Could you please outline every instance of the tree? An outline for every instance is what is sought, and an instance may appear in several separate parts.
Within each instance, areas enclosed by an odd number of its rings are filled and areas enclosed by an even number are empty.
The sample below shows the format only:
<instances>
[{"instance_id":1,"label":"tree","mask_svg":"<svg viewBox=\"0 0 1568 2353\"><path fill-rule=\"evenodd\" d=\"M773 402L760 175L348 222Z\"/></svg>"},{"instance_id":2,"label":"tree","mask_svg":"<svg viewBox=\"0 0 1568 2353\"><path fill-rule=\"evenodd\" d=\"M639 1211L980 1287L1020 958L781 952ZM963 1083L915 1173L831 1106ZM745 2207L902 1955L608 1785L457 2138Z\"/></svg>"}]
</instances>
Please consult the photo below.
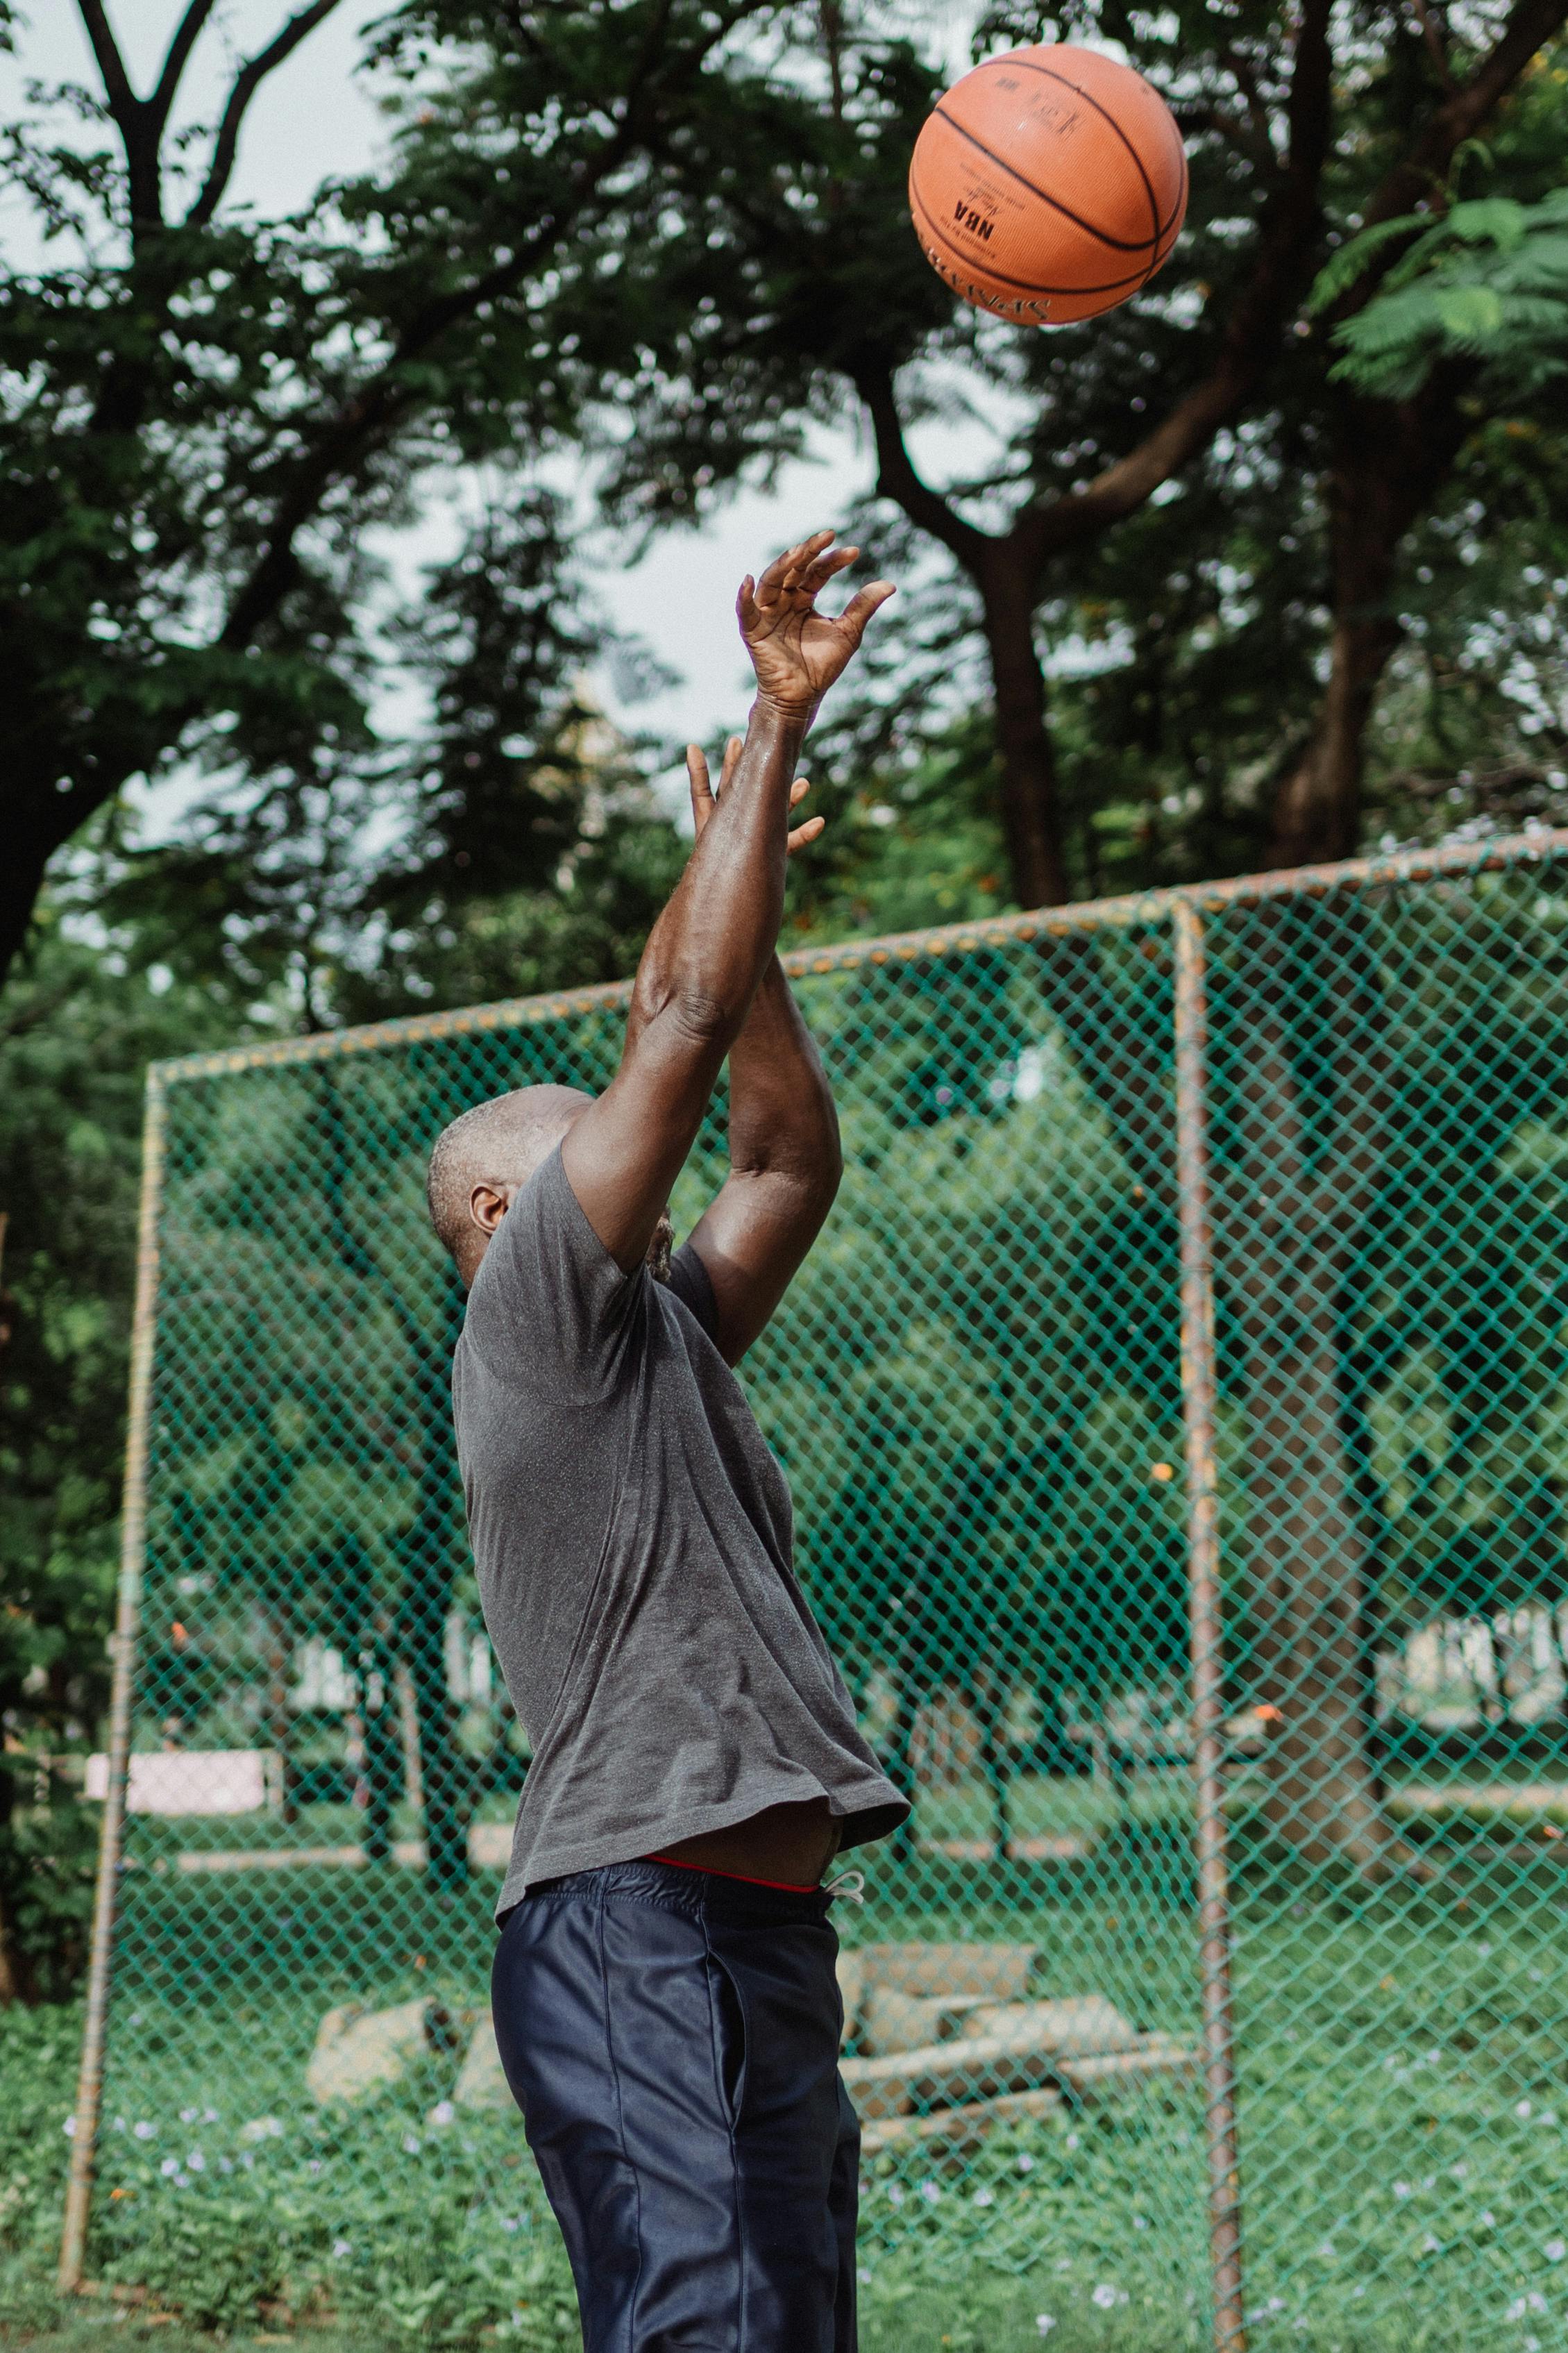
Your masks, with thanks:
<instances>
[{"instance_id":1,"label":"tree","mask_svg":"<svg viewBox=\"0 0 1568 2353\"><path fill-rule=\"evenodd\" d=\"M646 220L637 304L658 362L630 388L637 429L616 443L610 491L621 514L660 522L690 513L750 459L787 450L805 417L858 413L875 446L879 501L949 559L942 649L977 635L989 666L998 810L1017 903L1059 902L1100 863L1091 776L1081 849L1070 839L1061 725L1051 727L1037 615L1072 630L1105 595L1136 651L1111 683L1142 700L1157 760L1166 754L1163 687L1206 627L1192 582L1205 569L1263 613L1247 641L1252 675L1218 681L1223 717L1202 720L1216 795L1238 727L1259 747L1249 807L1231 828L1238 864L1342 857L1359 844L1367 714L1402 632L1387 607L1404 543L1445 490L1479 420L1447 377L1411 405L1371 404L1332 386L1302 306L1332 240L1430 203L1475 135L1507 106L1564 11L1551 0L1472 18L1463 46L1385 16L1352 32L1307 1L1233 19L1191 9L1157 21L1081 16L1079 27L1113 32L1171 99L1189 142L1194 189L1187 233L1163 276L1110 318L1054 336L1021 336L955 310L920 257L903 216L902 172L936 77L919 49L858 30L837 10L816 78L732 71L726 119L694 119L675 144L686 209ZM1375 1876L1406 1859L1384 1814L1368 1742L1371 1576L1345 1436L1342 1304L1389 1146L1389 1000L1356 908L1336 903L1321 913L1260 913L1229 1018L1254 1044L1252 1117L1236 1123L1219 1271L1246 1337L1229 1369L1249 1438L1242 1462L1255 1571L1271 1641L1260 1658L1267 1694L1289 1704L1289 1735L1274 1751L1270 1812L1303 1855ZM1157 978L1130 1009L1089 937L1041 971L1044 997L1110 1119L1130 1176L1169 1209L1173 1178ZM911 430L964 398L1005 412L999 462L942 491L915 464ZM1038 37L1036 16L994 13L979 39ZM1325 551L1327 638L1310 611L1313 543ZM1358 286L1369 297L1398 250L1391 238L1363 260ZM1331 1051L1313 1043L1323 993L1343 997ZM1093 716L1090 696L1066 689L1057 706Z\"/></svg>"},{"instance_id":2,"label":"tree","mask_svg":"<svg viewBox=\"0 0 1568 2353\"><path fill-rule=\"evenodd\" d=\"M525 463L569 431L595 365L579 348L573 299L616 266L618 216L729 42L763 0L626 0L519 16L492 0L413 0L379 27L370 56L396 95L391 164L384 176L327 185L299 219L261 223L227 203L239 139L257 90L323 22L337 0L309 0L240 69L205 137L173 142L169 123L213 0L188 0L151 92L132 89L102 0L79 0L99 72L95 89L62 89L5 136L5 176L59 259L0 283L0 617L8 648L13 728L7 860L0 885L0 972L22 946L48 860L132 779L186 759L250 787L253 805L358 771L387 780L364 717L383 579L364 543L370 526L409 520L455 467L483 457L508 481L507 519L477 525L472 543L490 558L499 529L536 564L560 551ZM549 876L560 818L528 785L529 765L570 704L570 676L539 675L510 756L512 842L531 853L531 883Z\"/></svg>"},{"instance_id":3,"label":"tree","mask_svg":"<svg viewBox=\"0 0 1568 2353\"><path fill-rule=\"evenodd\" d=\"M777 75L731 65L725 114L694 116L673 144L685 209L644 216L641 265L626 304L656 361L627 387L637 429L616 439L610 491L622 515L663 522L696 512L749 460L796 447L803 417L858 414L875 443L879 499L947 558L965 625L984 645L995 728L1000 805L1015 900L1029 906L1068 897L1076 881L1035 616L1044 605L1070 630L1110 544L1163 500L1183 510L1212 484L1224 495L1249 466L1289 477L1304 544L1312 535L1310 479L1334 464L1323 358L1300 309L1332 240L1431 201L1460 152L1505 104L1564 14L1559 0L1532 0L1473 19L1468 43L1433 58L1415 26L1391 14L1356 35L1332 33L1327 7L1310 1L1232 20L1195 8L1156 21L1082 16L1078 29L1114 33L1171 100L1188 142L1194 186L1186 232L1162 277L1123 309L1081 328L1026 336L956 307L921 257L904 214L903 172L938 76L919 47L884 39L833 11L828 57ZM1281 726L1274 744L1279 771L1257 848L1262 857L1339 855L1353 823L1370 676L1361 607L1370 545L1425 512L1447 479L1468 427L1438 419L1347 419L1334 446L1359 483L1353 444L1378 425L1384 512L1346 495L1331 559L1339 630L1321 722L1305 753ZM912 428L967 401L971 417L1002 417L997 462L942 491L910 455ZM1040 37L1035 15L994 11L976 44ZM1395 250L1383 246L1363 270L1367 292Z\"/></svg>"},{"instance_id":4,"label":"tree","mask_svg":"<svg viewBox=\"0 0 1568 2353\"><path fill-rule=\"evenodd\" d=\"M44 928L31 970L11 991L0 1024L0 1202L6 1213L10 1337L0 1365L0 1995L58 1996L85 1956L94 1829L58 1767L78 1772L107 1698L106 1629L112 1618L125 1365L132 1304L142 1068L148 1059L229 1035L229 1023L204 989L160 986L127 967L122 955L64 937L58 916Z\"/></svg>"}]
</instances>

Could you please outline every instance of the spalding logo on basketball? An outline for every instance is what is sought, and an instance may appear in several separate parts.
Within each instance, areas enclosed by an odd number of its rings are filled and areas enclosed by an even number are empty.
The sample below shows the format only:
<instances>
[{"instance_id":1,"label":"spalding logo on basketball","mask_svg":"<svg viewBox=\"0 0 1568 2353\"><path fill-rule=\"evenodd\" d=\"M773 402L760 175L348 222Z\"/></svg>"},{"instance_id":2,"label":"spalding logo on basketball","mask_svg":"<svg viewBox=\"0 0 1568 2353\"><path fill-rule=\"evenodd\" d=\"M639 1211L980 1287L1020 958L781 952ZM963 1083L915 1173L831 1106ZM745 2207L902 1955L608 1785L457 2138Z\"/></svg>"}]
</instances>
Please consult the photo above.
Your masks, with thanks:
<instances>
[{"instance_id":1,"label":"spalding logo on basketball","mask_svg":"<svg viewBox=\"0 0 1568 2353\"><path fill-rule=\"evenodd\" d=\"M977 67L945 93L922 129L911 161L908 193L917 233L932 267L969 303L1026 324L1065 323L1110 310L1137 292L1169 258L1184 216L1188 181L1181 137L1173 115L1157 91L1134 69L1081 47L1052 44L1017 49Z\"/></svg>"}]
</instances>

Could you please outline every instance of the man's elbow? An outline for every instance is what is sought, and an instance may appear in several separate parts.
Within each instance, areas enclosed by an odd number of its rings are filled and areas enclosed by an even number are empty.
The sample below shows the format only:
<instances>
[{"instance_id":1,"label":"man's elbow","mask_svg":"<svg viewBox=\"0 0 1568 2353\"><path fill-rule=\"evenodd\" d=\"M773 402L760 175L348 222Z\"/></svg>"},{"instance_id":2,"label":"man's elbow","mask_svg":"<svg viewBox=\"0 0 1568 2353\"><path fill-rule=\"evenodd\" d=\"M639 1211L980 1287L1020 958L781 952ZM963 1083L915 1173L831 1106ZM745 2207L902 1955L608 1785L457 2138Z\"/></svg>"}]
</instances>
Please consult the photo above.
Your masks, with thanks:
<instances>
[{"instance_id":1,"label":"man's elbow","mask_svg":"<svg viewBox=\"0 0 1568 2353\"><path fill-rule=\"evenodd\" d=\"M655 1037L663 1047L705 1058L726 1055L743 1024L746 1006L731 1006L716 994L686 985L678 985L658 992L640 992L635 1008L644 1035Z\"/></svg>"},{"instance_id":2,"label":"man's elbow","mask_svg":"<svg viewBox=\"0 0 1568 2353\"><path fill-rule=\"evenodd\" d=\"M769 1173L771 1181L792 1222L807 1223L815 1230L829 1214L843 1177L842 1154L836 1129L823 1135L818 1149Z\"/></svg>"}]
</instances>

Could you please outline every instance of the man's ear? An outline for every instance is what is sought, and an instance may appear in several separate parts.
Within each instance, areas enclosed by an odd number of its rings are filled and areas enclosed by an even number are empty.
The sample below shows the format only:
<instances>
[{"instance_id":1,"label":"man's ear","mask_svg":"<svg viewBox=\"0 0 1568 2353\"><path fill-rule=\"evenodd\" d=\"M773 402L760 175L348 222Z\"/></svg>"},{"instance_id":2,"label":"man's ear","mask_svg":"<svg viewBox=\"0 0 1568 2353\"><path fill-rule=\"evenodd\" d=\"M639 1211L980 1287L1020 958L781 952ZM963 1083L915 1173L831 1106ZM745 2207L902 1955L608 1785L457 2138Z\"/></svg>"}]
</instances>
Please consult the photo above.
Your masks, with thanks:
<instances>
[{"instance_id":1,"label":"man's ear","mask_svg":"<svg viewBox=\"0 0 1568 2353\"><path fill-rule=\"evenodd\" d=\"M488 1238L493 1236L520 1188L514 1184L497 1184L479 1182L470 1189L468 1210L471 1223Z\"/></svg>"}]
</instances>

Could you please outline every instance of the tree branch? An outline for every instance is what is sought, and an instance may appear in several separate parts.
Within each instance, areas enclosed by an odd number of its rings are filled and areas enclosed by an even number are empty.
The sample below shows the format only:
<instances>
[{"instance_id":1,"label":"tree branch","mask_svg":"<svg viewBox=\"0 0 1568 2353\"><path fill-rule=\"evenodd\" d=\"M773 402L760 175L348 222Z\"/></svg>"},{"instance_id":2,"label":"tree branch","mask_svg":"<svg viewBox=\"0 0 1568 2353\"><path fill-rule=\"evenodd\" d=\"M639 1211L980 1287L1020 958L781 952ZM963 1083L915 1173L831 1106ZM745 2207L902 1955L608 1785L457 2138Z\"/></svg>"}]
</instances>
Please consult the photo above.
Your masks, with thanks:
<instances>
[{"instance_id":1,"label":"tree branch","mask_svg":"<svg viewBox=\"0 0 1568 2353\"><path fill-rule=\"evenodd\" d=\"M1015 526L1035 576L1050 558L1067 547L1097 536L1144 503L1152 492L1206 446L1215 431L1253 393L1273 359L1279 330L1303 286L1320 217L1320 184L1331 141L1332 112L1329 0L1308 0L1299 29L1288 104L1289 144L1285 168L1263 208L1254 269L1230 317L1215 367L1140 445L1082 491L1023 512Z\"/></svg>"},{"instance_id":2,"label":"tree branch","mask_svg":"<svg viewBox=\"0 0 1568 2353\"><path fill-rule=\"evenodd\" d=\"M339 0L310 0L310 5L300 10L282 26L273 40L245 65L236 78L218 125L205 182L185 217L185 226L204 227L211 220L232 176L243 120L258 88L339 5ZM192 0L192 15L203 1Z\"/></svg>"},{"instance_id":3,"label":"tree branch","mask_svg":"<svg viewBox=\"0 0 1568 2353\"><path fill-rule=\"evenodd\" d=\"M1568 15L1568 0L1518 0L1495 47L1468 78L1450 92L1408 154L1384 176L1363 211L1363 227L1369 227L1410 210L1445 180L1458 148L1479 130L1535 55L1561 30ZM1378 268L1365 273L1357 287L1365 301L1399 248L1396 241Z\"/></svg>"},{"instance_id":4,"label":"tree branch","mask_svg":"<svg viewBox=\"0 0 1568 2353\"><path fill-rule=\"evenodd\" d=\"M289 590L295 575L294 543L299 533L317 510L327 489L364 461L385 438L416 395L404 379L403 371L449 331L487 303L505 298L564 240L604 181L625 160L641 132L639 111L674 2L662 0L629 80L621 121L556 211L543 216L521 248L464 287L428 302L404 329L387 363L325 421L279 502L262 554L235 599L217 643L232 649L246 645ZM756 10L760 0L740 0L732 9L713 15L685 59L689 70L695 70L739 22Z\"/></svg>"},{"instance_id":5,"label":"tree branch","mask_svg":"<svg viewBox=\"0 0 1568 2353\"><path fill-rule=\"evenodd\" d=\"M170 44L157 85L146 105L154 118L160 138L190 53L212 10L215 0L191 0Z\"/></svg>"},{"instance_id":6,"label":"tree branch","mask_svg":"<svg viewBox=\"0 0 1568 2353\"><path fill-rule=\"evenodd\" d=\"M103 84L110 115L120 132L126 157L132 235L139 226L163 227L159 156L161 125L153 122L149 107L133 90L101 0L79 0L79 5Z\"/></svg>"},{"instance_id":7,"label":"tree branch","mask_svg":"<svg viewBox=\"0 0 1568 2353\"><path fill-rule=\"evenodd\" d=\"M990 535L967 522L919 475L909 454L898 412L891 368L884 365L865 367L856 374L855 384L872 424L879 465L877 493L893 501L916 525L943 543L972 576L977 573L986 548L994 543Z\"/></svg>"},{"instance_id":8,"label":"tree branch","mask_svg":"<svg viewBox=\"0 0 1568 2353\"><path fill-rule=\"evenodd\" d=\"M1135 450L1109 468L1082 491L1024 512L1016 523L1036 576L1056 553L1095 536L1141 506L1156 488L1191 460L1253 393L1273 358L1276 338L1300 285L1318 223L1320 178L1328 152L1331 123L1331 57L1325 0L1313 0L1302 18L1290 90L1289 160L1281 186L1265 209L1253 279L1236 308L1215 366ZM1363 216L1366 226L1408 210L1444 176L1459 144L1473 136L1535 54L1568 18L1568 0L1519 0L1497 45L1468 80L1445 100L1405 156L1381 182ZM1399 248L1395 244L1358 280L1354 302L1367 301Z\"/></svg>"},{"instance_id":9,"label":"tree branch","mask_svg":"<svg viewBox=\"0 0 1568 2353\"><path fill-rule=\"evenodd\" d=\"M79 0L79 6L101 77L111 114L123 135L129 138L141 102L134 93L100 0Z\"/></svg>"}]
</instances>

